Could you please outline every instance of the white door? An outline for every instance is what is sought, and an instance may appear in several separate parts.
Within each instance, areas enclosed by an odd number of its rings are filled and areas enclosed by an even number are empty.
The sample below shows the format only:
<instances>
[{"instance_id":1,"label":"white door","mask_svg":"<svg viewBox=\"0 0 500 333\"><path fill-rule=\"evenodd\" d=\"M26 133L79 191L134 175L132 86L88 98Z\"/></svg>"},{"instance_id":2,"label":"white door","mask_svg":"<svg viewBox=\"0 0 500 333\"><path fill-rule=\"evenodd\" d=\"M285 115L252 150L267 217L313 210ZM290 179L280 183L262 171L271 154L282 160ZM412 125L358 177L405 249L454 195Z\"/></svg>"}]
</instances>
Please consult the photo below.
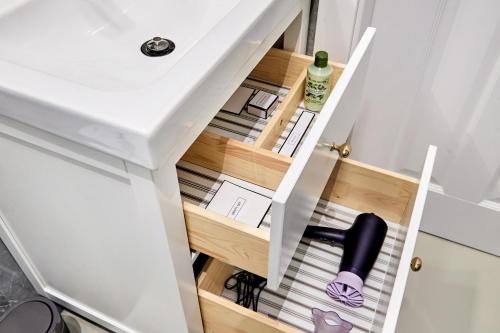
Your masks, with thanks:
<instances>
[{"instance_id":1,"label":"white door","mask_svg":"<svg viewBox=\"0 0 500 333\"><path fill-rule=\"evenodd\" d=\"M352 133L353 158L399 172L414 174L418 168L422 153L429 144L438 146L440 153L437 159L431 188L421 230L500 256L500 244L497 237L500 233L500 79L500 2L495 0L472 1L468 0L411 0L399 1L381 0L376 2L371 25L377 28L377 37L372 53L363 103L363 112Z\"/></svg>"}]
</instances>

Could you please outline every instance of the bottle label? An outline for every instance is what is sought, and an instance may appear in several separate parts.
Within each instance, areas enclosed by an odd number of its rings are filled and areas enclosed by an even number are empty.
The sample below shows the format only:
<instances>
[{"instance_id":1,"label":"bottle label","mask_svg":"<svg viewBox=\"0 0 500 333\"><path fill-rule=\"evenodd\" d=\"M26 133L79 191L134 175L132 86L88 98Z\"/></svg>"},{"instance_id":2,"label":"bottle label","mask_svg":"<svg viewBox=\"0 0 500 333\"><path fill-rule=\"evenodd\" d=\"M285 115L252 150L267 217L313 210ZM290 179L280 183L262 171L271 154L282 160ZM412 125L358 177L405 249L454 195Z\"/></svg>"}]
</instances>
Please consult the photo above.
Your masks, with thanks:
<instances>
[{"instance_id":1,"label":"bottle label","mask_svg":"<svg viewBox=\"0 0 500 333\"><path fill-rule=\"evenodd\" d=\"M326 101L328 94L330 78L322 76L318 76L308 73L305 91L305 96L304 100L305 104L314 107L314 109L319 109L323 106Z\"/></svg>"}]
</instances>

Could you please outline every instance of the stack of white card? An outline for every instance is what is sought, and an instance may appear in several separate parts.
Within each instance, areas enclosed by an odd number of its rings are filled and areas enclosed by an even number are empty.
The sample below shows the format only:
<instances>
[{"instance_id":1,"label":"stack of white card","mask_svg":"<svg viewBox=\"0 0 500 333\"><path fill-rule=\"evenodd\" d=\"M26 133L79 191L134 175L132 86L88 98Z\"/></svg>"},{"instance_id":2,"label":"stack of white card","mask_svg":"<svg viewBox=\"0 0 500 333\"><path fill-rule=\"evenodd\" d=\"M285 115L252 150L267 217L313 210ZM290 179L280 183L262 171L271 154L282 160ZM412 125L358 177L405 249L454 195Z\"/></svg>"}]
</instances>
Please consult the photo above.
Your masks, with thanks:
<instances>
[{"instance_id":1,"label":"stack of white card","mask_svg":"<svg viewBox=\"0 0 500 333\"><path fill-rule=\"evenodd\" d=\"M245 109L250 98L254 92L254 89L243 87L239 87L226 103L224 105L221 110L227 112L235 114L240 114L243 109Z\"/></svg>"}]
</instances>

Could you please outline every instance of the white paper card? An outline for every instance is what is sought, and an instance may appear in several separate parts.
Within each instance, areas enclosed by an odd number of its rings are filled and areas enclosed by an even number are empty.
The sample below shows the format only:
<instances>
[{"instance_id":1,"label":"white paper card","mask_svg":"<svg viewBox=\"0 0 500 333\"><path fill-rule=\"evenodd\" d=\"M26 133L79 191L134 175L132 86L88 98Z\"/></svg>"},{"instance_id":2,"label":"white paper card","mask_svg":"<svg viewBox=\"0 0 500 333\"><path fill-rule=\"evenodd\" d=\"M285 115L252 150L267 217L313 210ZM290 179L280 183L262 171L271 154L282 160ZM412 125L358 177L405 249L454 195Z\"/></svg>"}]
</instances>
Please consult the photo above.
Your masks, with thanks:
<instances>
[{"instance_id":1,"label":"white paper card","mask_svg":"<svg viewBox=\"0 0 500 333\"><path fill-rule=\"evenodd\" d=\"M280 154L288 156L292 156L297 148L302 139L311 123L314 117L314 113L305 111L300 114L300 116L286 140L279 151L279 155Z\"/></svg>"},{"instance_id":2,"label":"white paper card","mask_svg":"<svg viewBox=\"0 0 500 333\"><path fill-rule=\"evenodd\" d=\"M256 227L258 227L265 215L271 204L272 199L270 198L227 181L224 181L219 189L208 205L207 209L243 223Z\"/></svg>"},{"instance_id":3,"label":"white paper card","mask_svg":"<svg viewBox=\"0 0 500 333\"><path fill-rule=\"evenodd\" d=\"M239 87L235 92L224 105L221 110L224 111L236 114L240 114L245 107L248 101L254 92L254 89L249 88L245 87Z\"/></svg>"}]
</instances>

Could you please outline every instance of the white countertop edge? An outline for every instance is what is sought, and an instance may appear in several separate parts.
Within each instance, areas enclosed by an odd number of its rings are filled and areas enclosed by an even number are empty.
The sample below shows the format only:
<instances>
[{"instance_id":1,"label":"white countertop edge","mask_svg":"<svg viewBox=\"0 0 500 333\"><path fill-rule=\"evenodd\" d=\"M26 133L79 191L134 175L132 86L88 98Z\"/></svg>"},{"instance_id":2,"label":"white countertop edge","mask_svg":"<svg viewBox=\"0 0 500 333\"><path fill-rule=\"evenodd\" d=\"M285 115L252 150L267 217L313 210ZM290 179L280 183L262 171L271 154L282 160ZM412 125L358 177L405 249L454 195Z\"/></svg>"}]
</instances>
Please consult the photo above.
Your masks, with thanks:
<instances>
[{"instance_id":1,"label":"white countertop edge","mask_svg":"<svg viewBox=\"0 0 500 333\"><path fill-rule=\"evenodd\" d=\"M299 0L275 0L271 2L262 0L253 2L242 1L242 5L235 8L249 20L248 25L243 29L235 29L229 34L224 35L229 39L223 44L217 43L217 39L233 20L242 20L236 15L227 15L212 31L187 53L182 62L191 63L200 58L200 50L210 50L210 46L218 45L217 50L208 51L203 54L203 62L198 62L199 66L213 67L208 71L195 71L199 74L190 78L198 81L196 85L183 83L182 93L173 98L170 94L179 92L180 90L165 91L163 99L154 101L149 105L142 105L144 100L150 100L143 94L158 94L160 90L165 90L165 82L160 81L139 91L123 92L104 92L87 88L71 82L51 77L51 85L46 85L46 75L0 62L0 71L15 79L5 83L0 77L0 100L8 101L0 104L0 114L123 159L150 169L158 169L167 159L177 160L203 129L226 99L230 96L229 89L236 90L235 79L241 82L255 64L259 61L275 40L269 41L270 35L279 36L291 21L300 11ZM213 80L214 75L219 77L214 84L220 86L220 95L210 96L213 92L198 93L208 79ZM213 114L206 112L197 117L197 108L191 109L201 102L207 102ZM153 112L152 117L136 116L138 107ZM85 95L76 109L72 94L78 88L78 96ZM102 109L102 105L112 105L115 112L101 114L97 111ZM167 76L181 75L181 67L174 66ZM196 90L196 95L202 95L199 103L193 103L191 97ZM59 94L51 101L47 96L54 96L54 88ZM117 111L133 116L122 118ZM16 95L22 95L21 99L8 98ZM24 81L23 77L29 78L29 82ZM228 59L233 61L230 65Z\"/></svg>"}]
</instances>

